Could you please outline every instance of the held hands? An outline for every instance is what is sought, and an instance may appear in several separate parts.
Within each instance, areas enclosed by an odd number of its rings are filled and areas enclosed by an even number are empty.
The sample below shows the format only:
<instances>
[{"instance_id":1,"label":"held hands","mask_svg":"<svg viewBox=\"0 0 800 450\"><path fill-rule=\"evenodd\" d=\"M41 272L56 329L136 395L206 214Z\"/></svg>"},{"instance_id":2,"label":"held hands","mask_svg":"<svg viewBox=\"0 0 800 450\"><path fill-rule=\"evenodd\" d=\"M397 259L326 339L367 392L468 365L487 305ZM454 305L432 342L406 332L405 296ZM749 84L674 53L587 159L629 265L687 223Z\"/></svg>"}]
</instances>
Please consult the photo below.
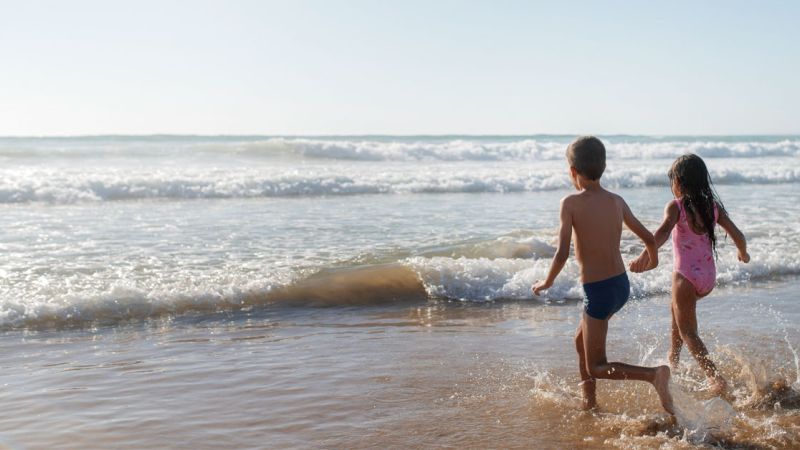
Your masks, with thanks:
<instances>
[{"instance_id":1,"label":"held hands","mask_svg":"<svg viewBox=\"0 0 800 450\"><path fill-rule=\"evenodd\" d=\"M533 294L539 296L540 292L549 288L553 285L552 281L544 280L539 280L532 286L532 290Z\"/></svg>"},{"instance_id":2,"label":"held hands","mask_svg":"<svg viewBox=\"0 0 800 450\"><path fill-rule=\"evenodd\" d=\"M656 267L659 261L655 261L655 265L650 259L647 251L643 251L639 256L629 264L629 270L634 273L641 273L652 269Z\"/></svg>"}]
</instances>

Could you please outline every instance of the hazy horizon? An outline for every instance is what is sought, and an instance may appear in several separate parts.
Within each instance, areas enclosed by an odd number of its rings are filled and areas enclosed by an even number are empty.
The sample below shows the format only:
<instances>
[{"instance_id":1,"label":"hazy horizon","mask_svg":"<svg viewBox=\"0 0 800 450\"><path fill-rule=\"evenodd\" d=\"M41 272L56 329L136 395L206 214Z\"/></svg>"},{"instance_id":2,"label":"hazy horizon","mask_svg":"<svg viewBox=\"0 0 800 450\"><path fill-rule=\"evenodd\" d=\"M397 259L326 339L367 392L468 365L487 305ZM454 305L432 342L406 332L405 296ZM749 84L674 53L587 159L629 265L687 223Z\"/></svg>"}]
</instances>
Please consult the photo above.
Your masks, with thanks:
<instances>
[{"instance_id":1,"label":"hazy horizon","mask_svg":"<svg viewBox=\"0 0 800 450\"><path fill-rule=\"evenodd\" d=\"M800 14L800 4L776 1L754 4L743 2L680 2L660 5L619 2L609 5L575 2L552 4L414 1L395 5L363 1L237 2L202 1L190 4L146 1L129 4L85 0L73 2L6 2L0 22L0 53L5 59L0 78L0 136L195 135L323 136L562 135L732 136L800 134L793 109L800 101L796 74L800 72L800 31L792 21Z\"/></svg>"},{"instance_id":2,"label":"hazy horizon","mask_svg":"<svg viewBox=\"0 0 800 450\"><path fill-rule=\"evenodd\" d=\"M71 139L94 138L156 138L160 137L169 138L294 138L302 139L341 138L441 138L457 137L474 138L523 138L534 137L557 138L570 138L585 135L581 133L538 133L506 134L492 133L482 134L460 133L424 134L395 134L381 133L359 134L210 134L194 133L190 134L178 133L150 133L132 134L105 133L101 134L49 135L0 135L0 139ZM624 137L644 137L654 139L687 138L794 138L800 137L800 133L775 133L765 134L757 133L703 134L641 134L615 133L609 134L597 133L592 135L603 138Z\"/></svg>"}]
</instances>

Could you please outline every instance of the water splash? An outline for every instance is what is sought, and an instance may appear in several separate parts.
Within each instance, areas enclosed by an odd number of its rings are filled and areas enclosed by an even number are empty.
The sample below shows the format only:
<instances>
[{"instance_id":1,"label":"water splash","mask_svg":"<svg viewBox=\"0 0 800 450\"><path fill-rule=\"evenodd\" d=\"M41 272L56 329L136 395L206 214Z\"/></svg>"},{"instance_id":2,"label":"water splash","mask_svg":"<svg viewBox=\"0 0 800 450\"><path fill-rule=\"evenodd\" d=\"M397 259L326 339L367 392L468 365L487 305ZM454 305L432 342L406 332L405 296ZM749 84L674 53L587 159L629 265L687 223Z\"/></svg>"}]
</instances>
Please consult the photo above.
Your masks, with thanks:
<instances>
[{"instance_id":1,"label":"water splash","mask_svg":"<svg viewBox=\"0 0 800 450\"><path fill-rule=\"evenodd\" d=\"M792 355L793 356L795 373L795 380L791 383L791 387L796 390L800 390L800 356L794 345L793 345L789 336L789 329L785 319L782 314L771 306L766 307L766 311L774 317L776 323L779 327L778 331L782 334L782 339L786 342L787 348Z\"/></svg>"},{"instance_id":2,"label":"water splash","mask_svg":"<svg viewBox=\"0 0 800 450\"><path fill-rule=\"evenodd\" d=\"M535 398L541 401L545 401L569 409L578 409L581 403L580 394L571 389L563 378L554 375L547 371L533 371L528 376L533 380L533 386L530 390L530 394Z\"/></svg>"},{"instance_id":3,"label":"water splash","mask_svg":"<svg viewBox=\"0 0 800 450\"><path fill-rule=\"evenodd\" d=\"M778 411L785 408L800 408L800 391L796 388L797 382L791 382L787 377L771 367L767 361L753 356L747 356L740 352L726 347L722 352L733 359L741 369L736 378L744 384L744 388L735 393L739 399L736 404L739 409L762 410L772 409Z\"/></svg>"},{"instance_id":4,"label":"water splash","mask_svg":"<svg viewBox=\"0 0 800 450\"><path fill-rule=\"evenodd\" d=\"M784 326L783 333L783 338L786 343L789 350L792 354L794 358L795 370L795 379L792 384L792 388L796 390L800 390L800 357L796 348L792 344L789 337L788 331Z\"/></svg>"},{"instance_id":5,"label":"water splash","mask_svg":"<svg viewBox=\"0 0 800 450\"><path fill-rule=\"evenodd\" d=\"M704 401L696 400L688 394L678 385L671 382L670 387L674 402L675 414L678 424L684 431L684 439L694 443L706 442L712 439L716 440L722 435L732 434L733 430L733 423L737 416L736 412L730 404L721 398L717 397Z\"/></svg>"}]
</instances>

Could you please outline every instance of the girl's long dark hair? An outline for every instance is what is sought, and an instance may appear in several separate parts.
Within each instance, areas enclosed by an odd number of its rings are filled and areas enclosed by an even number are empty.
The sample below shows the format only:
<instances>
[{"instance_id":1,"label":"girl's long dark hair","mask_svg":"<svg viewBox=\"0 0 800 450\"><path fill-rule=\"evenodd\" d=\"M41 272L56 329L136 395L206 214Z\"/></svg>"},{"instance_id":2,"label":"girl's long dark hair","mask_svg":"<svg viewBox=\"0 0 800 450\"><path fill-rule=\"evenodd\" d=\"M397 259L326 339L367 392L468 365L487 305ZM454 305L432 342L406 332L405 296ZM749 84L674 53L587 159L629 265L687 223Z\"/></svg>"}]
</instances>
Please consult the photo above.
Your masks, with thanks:
<instances>
[{"instance_id":1,"label":"girl's long dark hair","mask_svg":"<svg viewBox=\"0 0 800 450\"><path fill-rule=\"evenodd\" d=\"M704 229L708 235L716 255L716 246L714 205L717 204L721 215L725 210L716 192L705 164L699 156L692 154L685 154L677 159L672 165L668 173L669 179L678 183L682 196L683 203L688 220L698 228ZM702 227L695 223L698 216L702 222Z\"/></svg>"}]
</instances>

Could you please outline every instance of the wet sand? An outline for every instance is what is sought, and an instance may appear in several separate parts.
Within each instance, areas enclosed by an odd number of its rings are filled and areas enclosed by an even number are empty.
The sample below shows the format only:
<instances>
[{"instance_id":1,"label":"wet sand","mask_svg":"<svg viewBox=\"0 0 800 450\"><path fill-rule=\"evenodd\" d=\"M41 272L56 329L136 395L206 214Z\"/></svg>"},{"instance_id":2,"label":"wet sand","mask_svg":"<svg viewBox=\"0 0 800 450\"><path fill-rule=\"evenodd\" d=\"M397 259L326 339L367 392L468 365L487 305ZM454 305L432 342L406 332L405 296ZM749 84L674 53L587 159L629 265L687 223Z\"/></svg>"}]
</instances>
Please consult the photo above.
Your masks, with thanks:
<instances>
[{"instance_id":1,"label":"wet sand","mask_svg":"<svg viewBox=\"0 0 800 450\"><path fill-rule=\"evenodd\" d=\"M0 420L0 445L10 448L321 448L431 447L457 448L689 448L711 446L726 448L796 448L800 443L800 403L796 353L800 343L800 312L796 306L796 278L719 289L699 306L701 333L737 395L732 414L710 414L701 426L686 416L672 422L659 406L654 390L647 383L599 381L598 390L601 411L590 413L579 411L580 393L572 336L581 312L577 303L496 302L483 304L416 300L398 304L317 308L291 306L256 308L249 311L165 318L106 327L40 331L7 331L2 334L0 393L6 412ZM665 295L632 301L610 324L609 358L652 366L665 360L668 340L668 307ZM687 412L706 406L710 399L696 363L685 353L674 381L684 394L676 400Z\"/></svg>"}]
</instances>

